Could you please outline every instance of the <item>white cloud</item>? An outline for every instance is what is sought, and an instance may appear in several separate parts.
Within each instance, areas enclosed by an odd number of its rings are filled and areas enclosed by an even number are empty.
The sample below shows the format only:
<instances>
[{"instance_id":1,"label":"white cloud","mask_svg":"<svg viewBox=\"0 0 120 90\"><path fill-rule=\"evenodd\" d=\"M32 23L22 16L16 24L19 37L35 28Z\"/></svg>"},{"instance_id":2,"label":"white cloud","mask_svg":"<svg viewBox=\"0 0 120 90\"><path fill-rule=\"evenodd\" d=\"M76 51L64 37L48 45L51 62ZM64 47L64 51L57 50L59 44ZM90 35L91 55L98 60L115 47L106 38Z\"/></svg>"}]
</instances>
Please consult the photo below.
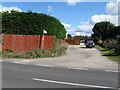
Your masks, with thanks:
<instances>
[{"instance_id":1,"label":"white cloud","mask_svg":"<svg viewBox=\"0 0 120 90\"><path fill-rule=\"evenodd\" d=\"M67 34L71 34L73 37L75 34L75 30L77 29L71 28L73 27L69 24L63 23L60 23L65 26L63 27L65 27L67 32L66 35L67 37Z\"/></svg>"},{"instance_id":2,"label":"white cloud","mask_svg":"<svg viewBox=\"0 0 120 90\"><path fill-rule=\"evenodd\" d=\"M79 35L77 33L79 32L76 32L76 36L77 35L80 36L78 35L84 36L88 35L86 36L91 36L91 33L81 32L80 31Z\"/></svg>"},{"instance_id":3,"label":"white cloud","mask_svg":"<svg viewBox=\"0 0 120 90\"><path fill-rule=\"evenodd\" d=\"M94 24L93 25L98 22L105 21L109 21L117 26L118 24L118 15L112 15L114 16L110 15L100 14L102 15L93 15L90 19L90 24Z\"/></svg>"},{"instance_id":4,"label":"white cloud","mask_svg":"<svg viewBox=\"0 0 120 90\"><path fill-rule=\"evenodd\" d=\"M80 0L67 0L68 5L73 6L77 4L75 3L82 1Z\"/></svg>"},{"instance_id":5,"label":"white cloud","mask_svg":"<svg viewBox=\"0 0 120 90\"><path fill-rule=\"evenodd\" d=\"M73 6L77 4L75 3L82 2L112 2L116 0L61 0L60 1L58 0L56 1L61 2L67 2L69 4L67 5ZM120 0L118 0L116 1L120 1Z\"/></svg>"},{"instance_id":6,"label":"white cloud","mask_svg":"<svg viewBox=\"0 0 120 90\"><path fill-rule=\"evenodd\" d=\"M69 24L61 23L63 24L65 28L70 28L72 26Z\"/></svg>"},{"instance_id":7,"label":"white cloud","mask_svg":"<svg viewBox=\"0 0 120 90\"><path fill-rule=\"evenodd\" d=\"M76 34L76 29L74 28L69 28L71 29L66 29L67 33L66 34L67 37L67 34L71 34L73 36L77 35Z\"/></svg>"},{"instance_id":8,"label":"white cloud","mask_svg":"<svg viewBox=\"0 0 120 90\"><path fill-rule=\"evenodd\" d=\"M103 14L99 15L93 15L90 19L89 21L85 22L80 22L80 26L79 24L76 30L78 34L79 31L80 33L80 35L86 35L90 36L91 33L92 35L92 30L95 24L102 21L109 21L117 26L118 24L118 15L113 15L115 16L110 15L106 15Z\"/></svg>"},{"instance_id":9,"label":"white cloud","mask_svg":"<svg viewBox=\"0 0 120 90\"><path fill-rule=\"evenodd\" d=\"M77 34L82 35L86 35L90 36L92 34L92 30L95 24L99 22L105 21L109 21L117 26L118 24L118 1L120 1L120 0L117 0L117 1L113 3L114 2L110 2L106 4L106 13L109 13L107 14L103 14L97 15L97 14L92 16L88 21L84 22L80 22L80 26L79 24L78 26L75 32L76 32L76 35L79 35Z\"/></svg>"},{"instance_id":10,"label":"white cloud","mask_svg":"<svg viewBox=\"0 0 120 90\"><path fill-rule=\"evenodd\" d=\"M87 36L85 35L90 36L91 36L91 33L81 32L75 32L75 35L73 36L81 36L79 35L83 36Z\"/></svg>"},{"instance_id":11,"label":"white cloud","mask_svg":"<svg viewBox=\"0 0 120 90\"><path fill-rule=\"evenodd\" d=\"M112 2L107 3L106 8L106 12L112 15L118 15L118 2L119 0L118 1L114 3Z\"/></svg>"},{"instance_id":12,"label":"white cloud","mask_svg":"<svg viewBox=\"0 0 120 90\"><path fill-rule=\"evenodd\" d=\"M90 36L92 32L93 25L88 22L80 22L80 26L79 24L78 27L77 26L75 33L76 31L76 35L81 35L86 36L84 35Z\"/></svg>"},{"instance_id":13,"label":"white cloud","mask_svg":"<svg viewBox=\"0 0 120 90\"><path fill-rule=\"evenodd\" d=\"M70 26L66 24L63 25L71 28L68 30L67 29L67 33L74 35L72 36L79 35L88 35L89 36L93 33L92 30L95 24L99 22L105 21L109 21L117 26L118 24L118 1L120 1L120 0L115 1L117 2L108 2L106 5L106 13L109 13L107 14L103 14L97 15L97 14L92 16L88 21L84 22L80 22L80 26L79 24L78 26L73 28ZM78 2L80 2L80 0L66 0L68 1L68 5L74 5Z\"/></svg>"},{"instance_id":14,"label":"white cloud","mask_svg":"<svg viewBox=\"0 0 120 90\"><path fill-rule=\"evenodd\" d=\"M75 32L73 36L87 36L85 35L90 36L91 36L91 33L81 32Z\"/></svg>"},{"instance_id":15,"label":"white cloud","mask_svg":"<svg viewBox=\"0 0 120 90\"><path fill-rule=\"evenodd\" d=\"M75 27L73 28L67 29L67 34L65 35L70 34L73 36L79 36L81 35L86 36L84 35L90 36L92 32L81 30L79 29L81 28Z\"/></svg>"},{"instance_id":16,"label":"white cloud","mask_svg":"<svg viewBox=\"0 0 120 90\"><path fill-rule=\"evenodd\" d=\"M82 34L80 32L76 32L76 35L79 36Z\"/></svg>"},{"instance_id":17,"label":"white cloud","mask_svg":"<svg viewBox=\"0 0 120 90\"><path fill-rule=\"evenodd\" d=\"M89 33L93 32L92 31L93 25L88 24L90 25L84 24L82 25L78 25L78 27L77 31Z\"/></svg>"},{"instance_id":18,"label":"white cloud","mask_svg":"<svg viewBox=\"0 0 120 90\"><path fill-rule=\"evenodd\" d=\"M19 8L17 7L5 7L0 5L0 12L6 11L10 11L9 12L13 10L15 10L21 12L23 11Z\"/></svg>"},{"instance_id":19,"label":"white cloud","mask_svg":"<svg viewBox=\"0 0 120 90\"><path fill-rule=\"evenodd\" d=\"M48 6L48 12L51 12L53 10L52 6Z\"/></svg>"}]
</instances>

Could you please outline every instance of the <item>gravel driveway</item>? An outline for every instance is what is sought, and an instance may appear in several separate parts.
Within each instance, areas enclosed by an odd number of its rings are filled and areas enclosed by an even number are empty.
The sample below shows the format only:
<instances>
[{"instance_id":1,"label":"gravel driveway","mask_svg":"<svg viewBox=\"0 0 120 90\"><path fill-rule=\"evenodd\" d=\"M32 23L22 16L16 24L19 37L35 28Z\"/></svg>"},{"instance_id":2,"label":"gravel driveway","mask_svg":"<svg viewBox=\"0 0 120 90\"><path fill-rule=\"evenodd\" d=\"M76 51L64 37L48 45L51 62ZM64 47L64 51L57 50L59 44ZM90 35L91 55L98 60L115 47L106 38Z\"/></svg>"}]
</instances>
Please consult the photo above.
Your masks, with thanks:
<instances>
[{"instance_id":1,"label":"gravel driveway","mask_svg":"<svg viewBox=\"0 0 120 90\"><path fill-rule=\"evenodd\" d=\"M79 68L87 68L102 69L117 70L118 70L118 64L115 62L110 61L107 57L103 56L102 55L97 49L93 48L85 48L85 45L81 44L83 45L70 45L67 51L67 54L66 55L54 58L46 58L30 59L12 59L10 60L16 63L28 64L41 65L39 66L43 65L47 65L45 66L50 65L60 67L64 67Z\"/></svg>"}]
</instances>

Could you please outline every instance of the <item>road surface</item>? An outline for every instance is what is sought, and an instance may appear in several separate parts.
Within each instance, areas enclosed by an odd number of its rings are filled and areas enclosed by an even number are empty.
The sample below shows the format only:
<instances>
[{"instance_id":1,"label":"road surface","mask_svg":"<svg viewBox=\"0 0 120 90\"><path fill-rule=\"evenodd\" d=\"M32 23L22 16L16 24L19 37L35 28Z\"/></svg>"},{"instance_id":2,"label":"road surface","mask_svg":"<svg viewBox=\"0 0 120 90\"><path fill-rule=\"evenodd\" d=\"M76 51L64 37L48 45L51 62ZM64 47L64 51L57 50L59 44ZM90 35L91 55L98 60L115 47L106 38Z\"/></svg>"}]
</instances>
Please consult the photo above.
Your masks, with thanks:
<instances>
[{"instance_id":1,"label":"road surface","mask_svg":"<svg viewBox=\"0 0 120 90\"><path fill-rule=\"evenodd\" d=\"M19 64L4 62L2 64L2 84L3 88L104 88L107 90L107 88L117 88L118 86L118 72L116 72L104 71L100 69L89 69L91 70L83 69L75 69L58 67L40 66L29 65Z\"/></svg>"},{"instance_id":2,"label":"road surface","mask_svg":"<svg viewBox=\"0 0 120 90\"><path fill-rule=\"evenodd\" d=\"M85 48L85 45L81 44L82 45L71 45L68 47L67 54L63 56L51 58L46 58L30 59L11 59L5 60L4 58L4 61L10 61L15 63L24 64L28 64L41 66L46 65L44 66L49 66L64 67L78 68L99 69L108 70L112 70L117 71L118 69L118 63L114 62L110 60L106 57L101 54L100 51L96 50L98 49L92 48Z\"/></svg>"}]
</instances>

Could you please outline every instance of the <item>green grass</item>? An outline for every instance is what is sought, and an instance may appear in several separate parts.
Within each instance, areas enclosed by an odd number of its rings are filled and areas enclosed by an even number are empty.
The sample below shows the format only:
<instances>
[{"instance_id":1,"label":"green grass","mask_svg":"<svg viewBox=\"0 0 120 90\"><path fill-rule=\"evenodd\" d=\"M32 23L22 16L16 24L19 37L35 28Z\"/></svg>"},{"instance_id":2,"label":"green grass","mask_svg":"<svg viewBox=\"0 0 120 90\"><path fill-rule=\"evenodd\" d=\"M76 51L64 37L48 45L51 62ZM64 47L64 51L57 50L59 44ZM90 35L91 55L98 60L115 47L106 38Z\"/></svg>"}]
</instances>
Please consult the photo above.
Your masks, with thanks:
<instances>
[{"instance_id":1,"label":"green grass","mask_svg":"<svg viewBox=\"0 0 120 90\"><path fill-rule=\"evenodd\" d=\"M61 45L61 47L48 50L44 49L37 49L22 53L17 53L10 50L5 51L1 52L0 51L0 56L3 58L15 58L19 59L24 58L28 59L39 58L53 57L57 57L63 55L67 54L66 53L67 47L67 45Z\"/></svg>"},{"instance_id":2,"label":"green grass","mask_svg":"<svg viewBox=\"0 0 120 90\"><path fill-rule=\"evenodd\" d=\"M104 48L100 46L96 45L95 47L99 50L100 50L103 55L103 56L107 56L110 60L115 61L120 61L120 50L119 50L112 48Z\"/></svg>"},{"instance_id":3,"label":"green grass","mask_svg":"<svg viewBox=\"0 0 120 90\"><path fill-rule=\"evenodd\" d=\"M113 61L120 61L120 56L108 56L109 59Z\"/></svg>"}]
</instances>

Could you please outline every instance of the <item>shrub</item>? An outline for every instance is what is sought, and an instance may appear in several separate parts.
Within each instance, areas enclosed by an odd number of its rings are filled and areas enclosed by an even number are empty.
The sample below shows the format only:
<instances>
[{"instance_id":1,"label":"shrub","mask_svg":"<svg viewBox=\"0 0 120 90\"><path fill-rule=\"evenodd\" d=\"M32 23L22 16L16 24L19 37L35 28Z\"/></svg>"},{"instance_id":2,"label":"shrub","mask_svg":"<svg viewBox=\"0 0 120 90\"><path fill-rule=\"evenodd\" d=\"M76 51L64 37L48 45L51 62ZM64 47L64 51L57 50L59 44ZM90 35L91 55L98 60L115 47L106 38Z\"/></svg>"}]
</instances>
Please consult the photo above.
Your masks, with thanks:
<instances>
[{"instance_id":1,"label":"shrub","mask_svg":"<svg viewBox=\"0 0 120 90\"><path fill-rule=\"evenodd\" d=\"M60 56L65 54L66 53L66 49L68 48L65 47L60 47L62 48L48 50L38 49L33 50L23 53L18 53L7 51L9 52L2 52L2 57L5 58L29 58L30 59L35 58L39 58L52 57Z\"/></svg>"},{"instance_id":2,"label":"shrub","mask_svg":"<svg viewBox=\"0 0 120 90\"><path fill-rule=\"evenodd\" d=\"M119 44L120 44L120 35L118 35L116 36Z\"/></svg>"},{"instance_id":3,"label":"shrub","mask_svg":"<svg viewBox=\"0 0 120 90\"><path fill-rule=\"evenodd\" d=\"M34 13L30 11L28 12L21 12L14 11L10 12L2 12L2 30L3 28L2 32L5 34L12 34L27 35L42 35L43 33L44 28L47 32L47 35L56 36L58 38L65 38L66 36L66 31L64 27L58 19L52 16L41 13Z\"/></svg>"}]
</instances>

